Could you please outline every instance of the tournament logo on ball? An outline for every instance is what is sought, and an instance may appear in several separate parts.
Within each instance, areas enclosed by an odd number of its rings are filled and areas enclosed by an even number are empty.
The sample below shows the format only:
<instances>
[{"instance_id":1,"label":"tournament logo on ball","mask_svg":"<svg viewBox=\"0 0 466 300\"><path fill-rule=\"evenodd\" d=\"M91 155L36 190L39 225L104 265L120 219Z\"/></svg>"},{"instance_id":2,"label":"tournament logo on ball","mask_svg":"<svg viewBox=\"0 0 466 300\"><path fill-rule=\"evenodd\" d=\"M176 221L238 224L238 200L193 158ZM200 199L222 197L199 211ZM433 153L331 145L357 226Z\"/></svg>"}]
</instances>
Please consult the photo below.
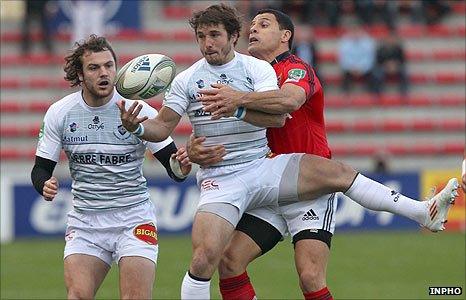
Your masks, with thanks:
<instances>
[{"instance_id":1,"label":"tournament logo on ball","mask_svg":"<svg viewBox=\"0 0 466 300\"><path fill-rule=\"evenodd\" d=\"M157 245L158 242L157 229L154 224L151 221L150 223L138 225L133 231L134 236L139 239L151 245Z\"/></svg>"}]
</instances>

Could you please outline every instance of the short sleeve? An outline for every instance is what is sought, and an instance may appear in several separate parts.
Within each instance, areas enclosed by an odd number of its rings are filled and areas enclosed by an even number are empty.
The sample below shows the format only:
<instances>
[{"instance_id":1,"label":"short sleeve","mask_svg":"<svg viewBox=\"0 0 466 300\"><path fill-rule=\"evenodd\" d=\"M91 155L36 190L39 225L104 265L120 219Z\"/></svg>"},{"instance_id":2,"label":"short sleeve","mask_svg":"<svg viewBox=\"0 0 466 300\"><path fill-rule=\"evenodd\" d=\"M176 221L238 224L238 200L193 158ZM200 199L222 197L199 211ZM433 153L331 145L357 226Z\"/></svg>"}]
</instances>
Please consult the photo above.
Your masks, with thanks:
<instances>
[{"instance_id":1,"label":"short sleeve","mask_svg":"<svg viewBox=\"0 0 466 300\"><path fill-rule=\"evenodd\" d=\"M52 105L47 111L44 118L39 134L36 152L36 156L37 156L58 162L59 160L60 154L62 147L62 138L63 126L60 122L61 118L56 105Z\"/></svg>"},{"instance_id":2,"label":"short sleeve","mask_svg":"<svg viewBox=\"0 0 466 300\"><path fill-rule=\"evenodd\" d=\"M287 67L282 74L286 74L286 78L282 84L290 83L298 86L304 89L307 97L311 97L314 92L311 86L312 79L315 75L311 68L308 67L302 63L295 63L287 66Z\"/></svg>"},{"instance_id":3,"label":"short sleeve","mask_svg":"<svg viewBox=\"0 0 466 300\"><path fill-rule=\"evenodd\" d=\"M272 66L268 62L258 59L254 59L252 64L249 65L249 70L253 77L254 91L259 92L267 91L272 90L278 90L278 82L276 74Z\"/></svg>"},{"instance_id":4,"label":"short sleeve","mask_svg":"<svg viewBox=\"0 0 466 300\"><path fill-rule=\"evenodd\" d=\"M181 116L186 112L189 105L189 98L186 90L187 84L185 79L186 77L184 71L175 77L171 85L168 89L165 94L165 98L163 104L165 106L173 110Z\"/></svg>"}]
</instances>

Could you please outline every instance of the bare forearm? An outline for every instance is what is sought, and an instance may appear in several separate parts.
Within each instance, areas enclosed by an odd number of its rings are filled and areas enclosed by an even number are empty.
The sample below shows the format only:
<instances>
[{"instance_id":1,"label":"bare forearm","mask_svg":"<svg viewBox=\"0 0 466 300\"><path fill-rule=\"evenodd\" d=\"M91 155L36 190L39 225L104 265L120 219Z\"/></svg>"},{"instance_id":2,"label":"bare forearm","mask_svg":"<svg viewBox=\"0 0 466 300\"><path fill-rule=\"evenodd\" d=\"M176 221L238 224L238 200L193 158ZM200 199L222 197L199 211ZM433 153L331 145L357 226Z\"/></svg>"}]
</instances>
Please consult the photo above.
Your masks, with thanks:
<instances>
[{"instance_id":1,"label":"bare forearm","mask_svg":"<svg viewBox=\"0 0 466 300\"><path fill-rule=\"evenodd\" d=\"M286 117L284 114L272 114L266 113L259 111L248 109L244 118L243 121L259 127L283 127L285 123Z\"/></svg>"},{"instance_id":2,"label":"bare forearm","mask_svg":"<svg viewBox=\"0 0 466 300\"><path fill-rule=\"evenodd\" d=\"M279 90L275 90L273 91L259 92L255 92L247 93L241 98L240 105L249 109L263 112L273 114L282 114L289 113L294 111L294 105L290 104L289 98L283 91Z\"/></svg>"},{"instance_id":3,"label":"bare forearm","mask_svg":"<svg viewBox=\"0 0 466 300\"><path fill-rule=\"evenodd\" d=\"M144 140L152 142L160 142L166 139L170 135L171 131L171 129L165 123L161 122L156 118L152 119L150 119L143 122L142 124L144 127L144 134L140 137Z\"/></svg>"}]
</instances>

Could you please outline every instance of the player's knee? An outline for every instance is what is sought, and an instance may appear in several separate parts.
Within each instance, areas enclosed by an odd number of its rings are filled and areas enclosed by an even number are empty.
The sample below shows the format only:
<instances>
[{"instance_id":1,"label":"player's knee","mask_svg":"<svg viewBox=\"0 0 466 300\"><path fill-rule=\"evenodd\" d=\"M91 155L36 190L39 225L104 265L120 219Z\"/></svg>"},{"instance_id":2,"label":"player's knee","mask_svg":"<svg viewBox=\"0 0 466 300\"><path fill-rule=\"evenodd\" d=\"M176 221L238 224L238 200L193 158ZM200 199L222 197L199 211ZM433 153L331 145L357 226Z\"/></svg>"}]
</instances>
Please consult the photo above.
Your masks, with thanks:
<instances>
[{"instance_id":1,"label":"player's knee","mask_svg":"<svg viewBox=\"0 0 466 300\"><path fill-rule=\"evenodd\" d=\"M325 274L317 269L318 268L308 268L300 272L299 277L299 278L301 285L305 290L307 292L320 290L326 286L325 278Z\"/></svg>"},{"instance_id":2,"label":"player's knee","mask_svg":"<svg viewBox=\"0 0 466 300\"><path fill-rule=\"evenodd\" d=\"M122 299L150 299L152 298L151 291L149 290L145 290L141 288L137 289L132 289L124 291L122 291L121 298Z\"/></svg>"},{"instance_id":3,"label":"player's knee","mask_svg":"<svg viewBox=\"0 0 466 300\"><path fill-rule=\"evenodd\" d=\"M89 290L84 289L77 287L69 287L67 291L67 299L93 299L95 296L93 292Z\"/></svg>"},{"instance_id":4,"label":"player's knee","mask_svg":"<svg viewBox=\"0 0 466 300\"><path fill-rule=\"evenodd\" d=\"M338 188L341 191L346 191L349 187L353 181L357 173L357 171L353 168L347 164L337 161L335 161L334 167L335 169L333 173L333 174L337 176L337 180Z\"/></svg>"},{"instance_id":5,"label":"player's knee","mask_svg":"<svg viewBox=\"0 0 466 300\"><path fill-rule=\"evenodd\" d=\"M192 271L197 272L195 273L199 272L203 273L204 271L213 267L218 263L219 257L218 258L219 254L214 249L207 247L203 248L199 248L194 251L193 257L191 265L192 269Z\"/></svg>"},{"instance_id":6,"label":"player's knee","mask_svg":"<svg viewBox=\"0 0 466 300\"><path fill-rule=\"evenodd\" d=\"M225 251L220 261L218 269L220 277L223 278L227 278L235 276L239 274L243 273L247 266L247 263L245 263L232 251L227 251L229 250Z\"/></svg>"}]
</instances>

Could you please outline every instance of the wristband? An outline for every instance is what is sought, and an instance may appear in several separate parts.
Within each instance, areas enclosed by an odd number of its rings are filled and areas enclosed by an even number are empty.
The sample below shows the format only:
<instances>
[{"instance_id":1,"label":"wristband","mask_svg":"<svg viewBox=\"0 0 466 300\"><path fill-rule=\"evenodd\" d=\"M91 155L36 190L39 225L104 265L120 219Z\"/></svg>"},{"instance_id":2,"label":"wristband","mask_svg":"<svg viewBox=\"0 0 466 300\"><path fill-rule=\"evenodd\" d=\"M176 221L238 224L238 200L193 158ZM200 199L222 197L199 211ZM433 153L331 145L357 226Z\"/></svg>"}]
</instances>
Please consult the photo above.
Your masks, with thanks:
<instances>
[{"instance_id":1,"label":"wristband","mask_svg":"<svg viewBox=\"0 0 466 300\"><path fill-rule=\"evenodd\" d=\"M184 175L182 172L179 161L174 158L170 157L169 161L170 167L173 173L177 178L182 179L186 178L187 176L188 175Z\"/></svg>"},{"instance_id":2,"label":"wristband","mask_svg":"<svg viewBox=\"0 0 466 300\"><path fill-rule=\"evenodd\" d=\"M244 107L238 107L235 111L233 115L235 117L241 120L243 120L246 114L246 108Z\"/></svg>"},{"instance_id":3,"label":"wristband","mask_svg":"<svg viewBox=\"0 0 466 300\"><path fill-rule=\"evenodd\" d=\"M132 131L132 133L139 137L142 137L144 133L145 130L143 124L139 123L137 128L135 129L137 130Z\"/></svg>"}]
</instances>

